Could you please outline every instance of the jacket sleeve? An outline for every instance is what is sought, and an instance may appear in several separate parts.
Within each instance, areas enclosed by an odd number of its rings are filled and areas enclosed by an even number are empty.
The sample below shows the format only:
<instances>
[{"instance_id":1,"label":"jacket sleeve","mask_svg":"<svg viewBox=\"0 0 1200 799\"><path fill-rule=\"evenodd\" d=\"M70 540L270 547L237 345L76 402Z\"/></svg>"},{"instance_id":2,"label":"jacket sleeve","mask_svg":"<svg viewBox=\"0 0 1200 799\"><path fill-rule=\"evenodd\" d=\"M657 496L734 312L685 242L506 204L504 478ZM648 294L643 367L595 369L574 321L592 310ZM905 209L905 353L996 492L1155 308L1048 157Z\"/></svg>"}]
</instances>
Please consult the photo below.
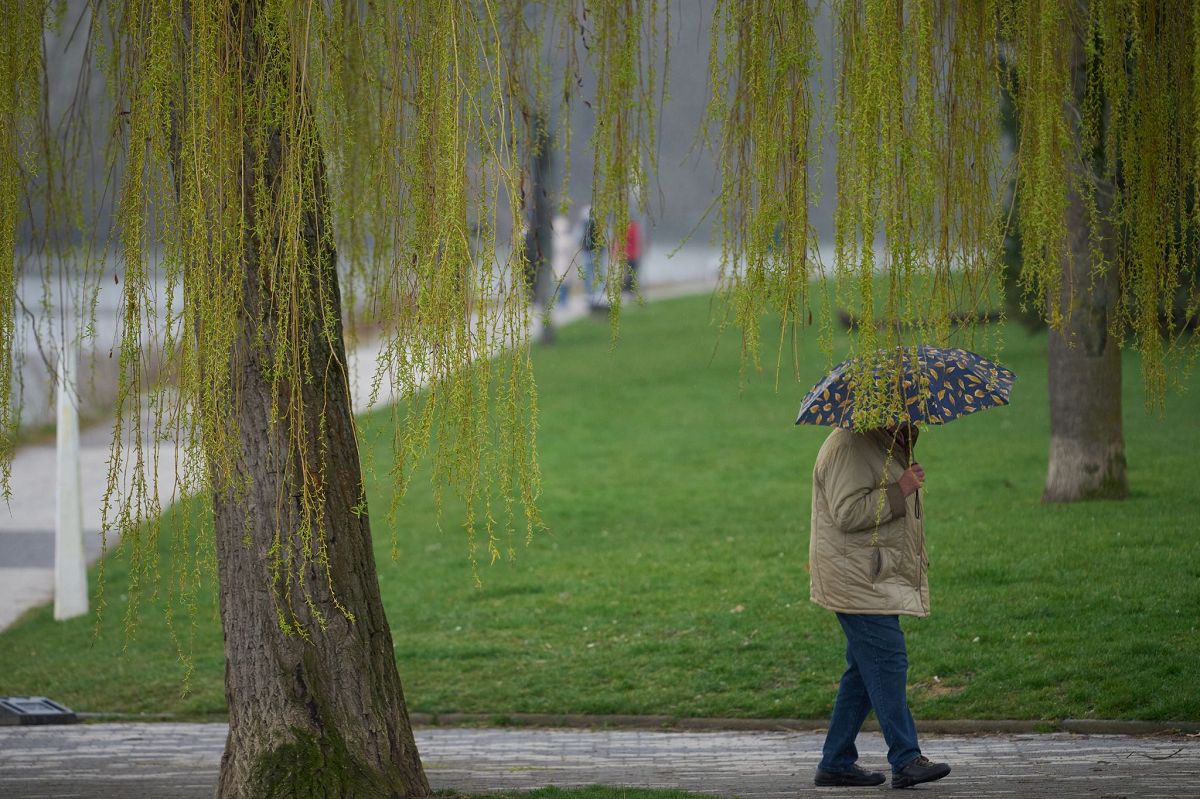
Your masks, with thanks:
<instances>
[{"instance_id":1,"label":"jacket sleeve","mask_svg":"<svg viewBox=\"0 0 1200 799\"><path fill-rule=\"evenodd\" d=\"M907 510L904 498L898 484L893 482L881 487L880 478L850 447L839 447L830 452L825 464L823 479L826 498L834 523L842 532L849 533L873 529L878 525L905 515Z\"/></svg>"}]
</instances>

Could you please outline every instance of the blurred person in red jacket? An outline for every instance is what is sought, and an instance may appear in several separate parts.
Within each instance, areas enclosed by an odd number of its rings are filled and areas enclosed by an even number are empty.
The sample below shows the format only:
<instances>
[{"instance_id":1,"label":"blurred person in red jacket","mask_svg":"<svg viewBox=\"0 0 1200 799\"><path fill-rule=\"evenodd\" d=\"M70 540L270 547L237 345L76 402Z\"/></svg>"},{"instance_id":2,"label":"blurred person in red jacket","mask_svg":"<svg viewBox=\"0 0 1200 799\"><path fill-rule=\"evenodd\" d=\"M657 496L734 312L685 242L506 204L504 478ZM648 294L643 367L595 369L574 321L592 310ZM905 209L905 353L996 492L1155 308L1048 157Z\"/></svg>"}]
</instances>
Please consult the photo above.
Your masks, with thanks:
<instances>
[{"instance_id":1,"label":"blurred person in red jacket","mask_svg":"<svg viewBox=\"0 0 1200 799\"><path fill-rule=\"evenodd\" d=\"M637 279L640 262L643 253L644 243L644 238L640 222L635 219L630 219L626 230L624 251L625 263L622 286L623 292L632 293Z\"/></svg>"}]
</instances>

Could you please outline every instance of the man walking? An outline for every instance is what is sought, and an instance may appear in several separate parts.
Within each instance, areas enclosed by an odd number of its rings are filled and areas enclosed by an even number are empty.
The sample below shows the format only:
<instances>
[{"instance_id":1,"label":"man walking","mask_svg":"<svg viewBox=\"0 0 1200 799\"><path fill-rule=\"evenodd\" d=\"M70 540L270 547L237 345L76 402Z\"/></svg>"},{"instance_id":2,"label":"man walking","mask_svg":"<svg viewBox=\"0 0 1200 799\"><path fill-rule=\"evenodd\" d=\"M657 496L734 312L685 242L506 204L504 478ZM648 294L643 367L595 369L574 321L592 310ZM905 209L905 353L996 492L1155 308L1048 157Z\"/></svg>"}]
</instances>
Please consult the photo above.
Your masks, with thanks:
<instances>
[{"instance_id":1,"label":"man walking","mask_svg":"<svg viewBox=\"0 0 1200 799\"><path fill-rule=\"evenodd\" d=\"M949 765L932 762L922 755L906 698L907 656L899 615L924 616L929 614L928 570L920 498L925 472L911 457L918 431L909 424L857 432L836 428L820 449L814 466L810 549L811 599L836 614L847 639L847 668L841 679L815 782L819 786L862 786L883 784L885 775L858 767L855 739L869 712L873 708L888 747L893 789L941 779L951 771Z\"/></svg>"}]
</instances>

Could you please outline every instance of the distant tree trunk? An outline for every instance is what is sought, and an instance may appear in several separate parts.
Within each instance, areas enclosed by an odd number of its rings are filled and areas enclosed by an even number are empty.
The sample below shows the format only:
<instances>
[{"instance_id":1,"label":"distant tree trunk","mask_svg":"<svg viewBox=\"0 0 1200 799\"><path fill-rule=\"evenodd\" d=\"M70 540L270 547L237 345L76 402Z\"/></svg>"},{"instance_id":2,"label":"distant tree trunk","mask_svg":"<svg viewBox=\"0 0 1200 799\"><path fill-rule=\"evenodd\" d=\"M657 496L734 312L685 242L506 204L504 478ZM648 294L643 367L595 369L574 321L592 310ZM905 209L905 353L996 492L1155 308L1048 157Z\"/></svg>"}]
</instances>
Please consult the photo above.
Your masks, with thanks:
<instances>
[{"instance_id":1,"label":"distant tree trunk","mask_svg":"<svg viewBox=\"0 0 1200 799\"><path fill-rule=\"evenodd\" d=\"M240 440L234 487L217 491L214 500L220 605L226 652L226 693L230 726L217 789L219 797L414 797L431 793L418 756L395 663L393 643L380 598L368 518L355 510L362 495L362 478L351 414L335 253L323 225L328 198L323 165L316 156L303 166L312 173L315 192L302 224L313 293L328 300L327 312L336 328L330 337L321 328L325 314L316 311L295 332L306 349L312 375L298 384L298 394L283 388L274 425L269 367L274 349L287 343L274 340L279 304L254 244L246 246L241 334L231 356ZM295 561L316 608L327 611L323 628L301 600L293 609L310 639L283 633L270 571L276 531L293 532L301 516L300 448L310 463L323 461L324 522L330 574L314 562ZM260 3L248 1L241 10L243 80L250 87L262 65L264 46L254 22ZM272 186L280 164L279 133L267 136L264 182ZM242 186L247 231L253 231L262 210L254 207L254 185L248 169ZM293 414L303 418L308 437L297 446L292 442ZM244 137L245 164L259 163L255 137ZM355 615L354 623L332 607L330 583L339 601Z\"/></svg>"},{"instance_id":2,"label":"distant tree trunk","mask_svg":"<svg viewBox=\"0 0 1200 799\"><path fill-rule=\"evenodd\" d=\"M1066 502L1096 498L1121 498L1128 494L1122 420L1120 347L1108 333L1108 321L1119 296L1115 266L1092 282L1087 215L1077 195L1073 196L1068 211L1070 253L1059 301L1064 313L1070 307L1070 317L1061 332L1050 329L1048 345L1050 426L1049 464L1043 501Z\"/></svg>"},{"instance_id":3,"label":"distant tree trunk","mask_svg":"<svg viewBox=\"0 0 1200 799\"><path fill-rule=\"evenodd\" d=\"M529 262L527 280L533 307L542 314L542 324L539 341L544 344L554 343L555 337L552 314L558 288L550 254L552 250L551 198L552 162L551 141L546 114L538 110L533 116L532 121L536 151L530 157L530 196L528 204L528 225L526 239L526 255Z\"/></svg>"},{"instance_id":4,"label":"distant tree trunk","mask_svg":"<svg viewBox=\"0 0 1200 799\"><path fill-rule=\"evenodd\" d=\"M1062 310L1066 321L1061 331L1049 331L1048 350L1050 423L1049 463L1043 502L1065 502L1101 498L1123 498L1128 492L1122 423L1121 380L1121 357L1119 345L1109 334L1109 325L1121 296L1118 272L1111 256L1115 237L1110 229L1095 231L1110 265L1103 275L1093 275L1091 246L1093 238L1088 210L1080 193L1087 178L1078 166L1067 209L1068 250L1059 297L1048 299ZM1072 66L1077 101L1081 107L1086 77L1082 25L1075 25ZM1100 219L1108 217L1108 192L1103 190L1096 193ZM1076 136L1080 135L1080 125L1075 125Z\"/></svg>"}]
</instances>

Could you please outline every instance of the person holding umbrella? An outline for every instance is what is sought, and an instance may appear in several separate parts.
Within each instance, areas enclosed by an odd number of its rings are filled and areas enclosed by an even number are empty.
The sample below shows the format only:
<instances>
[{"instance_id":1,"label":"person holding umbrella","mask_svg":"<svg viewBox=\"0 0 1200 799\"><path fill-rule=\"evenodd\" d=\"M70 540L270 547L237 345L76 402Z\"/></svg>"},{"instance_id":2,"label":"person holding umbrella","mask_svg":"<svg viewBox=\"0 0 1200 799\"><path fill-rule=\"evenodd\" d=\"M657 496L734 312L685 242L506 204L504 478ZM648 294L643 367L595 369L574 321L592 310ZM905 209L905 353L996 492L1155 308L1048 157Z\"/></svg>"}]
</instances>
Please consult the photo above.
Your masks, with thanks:
<instances>
[{"instance_id":1,"label":"person holding umbrella","mask_svg":"<svg viewBox=\"0 0 1200 799\"><path fill-rule=\"evenodd\" d=\"M821 448L814 464L810 542L811 600L835 613L845 635L847 668L842 677L814 783L819 786L865 786L885 783L885 774L860 768L854 739L873 708L887 744L893 788L903 788L944 778L952 770L948 764L932 762L922 754L906 694L908 662L905 639L898 619L902 615L922 617L929 615L928 560L920 495L927 475L914 457L919 424L940 424L982 408L1006 404L1014 376L1006 369L968 351L919 346L879 355L870 369L855 359L840 364L807 395L795 423L834 426ZM864 379L895 379L895 411L882 426L856 430L854 385Z\"/></svg>"}]
</instances>

